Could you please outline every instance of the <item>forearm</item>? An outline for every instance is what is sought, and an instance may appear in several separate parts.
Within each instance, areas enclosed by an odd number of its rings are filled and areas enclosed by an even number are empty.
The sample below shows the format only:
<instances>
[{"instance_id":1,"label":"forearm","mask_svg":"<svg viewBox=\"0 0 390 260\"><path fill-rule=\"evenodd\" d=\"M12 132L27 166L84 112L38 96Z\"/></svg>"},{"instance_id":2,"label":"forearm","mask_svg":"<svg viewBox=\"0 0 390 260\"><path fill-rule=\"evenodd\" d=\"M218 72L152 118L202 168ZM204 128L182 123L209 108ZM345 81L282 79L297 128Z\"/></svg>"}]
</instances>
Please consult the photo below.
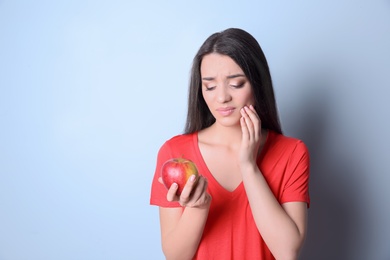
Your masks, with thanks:
<instances>
[{"instance_id":1,"label":"forearm","mask_svg":"<svg viewBox=\"0 0 390 260\"><path fill-rule=\"evenodd\" d=\"M259 169L256 167L246 167L242 172L243 181L250 205L254 219L258 229L264 240L276 259L296 259L304 239L304 231L300 230L296 224L279 203L273 194Z\"/></svg>"},{"instance_id":2,"label":"forearm","mask_svg":"<svg viewBox=\"0 0 390 260\"><path fill-rule=\"evenodd\" d=\"M181 215L179 220L172 230L170 230L163 234L162 241L163 252L167 259L192 259L196 252L203 233L204 227L207 219L209 208L209 204L205 207L201 208L194 208L186 207Z\"/></svg>"}]
</instances>

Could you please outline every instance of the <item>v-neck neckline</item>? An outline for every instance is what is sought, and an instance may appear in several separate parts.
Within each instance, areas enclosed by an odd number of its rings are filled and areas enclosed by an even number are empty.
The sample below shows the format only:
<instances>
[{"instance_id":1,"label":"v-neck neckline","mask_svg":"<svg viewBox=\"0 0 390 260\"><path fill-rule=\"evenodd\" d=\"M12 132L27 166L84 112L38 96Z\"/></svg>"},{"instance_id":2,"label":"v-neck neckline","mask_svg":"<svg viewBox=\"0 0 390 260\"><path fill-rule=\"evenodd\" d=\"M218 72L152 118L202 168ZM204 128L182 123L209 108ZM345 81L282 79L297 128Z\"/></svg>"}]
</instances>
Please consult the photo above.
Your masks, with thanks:
<instances>
[{"instance_id":1,"label":"v-neck neckline","mask_svg":"<svg viewBox=\"0 0 390 260\"><path fill-rule=\"evenodd\" d=\"M199 144L199 140L198 136L199 132L197 132L193 134L193 141L194 149L198 158L198 160L201 165L199 166L207 172L201 172L201 174L206 175L209 181L213 182L216 185L212 185L216 187L220 190L220 191L233 197L237 194L244 190L244 185L242 179L241 181L234 190L230 191L220 184L218 181L211 172L208 167L200 150ZM268 146L269 141L271 132L272 131L268 130L266 139L262 149L260 152L259 156L257 158L257 165L263 158L266 150Z\"/></svg>"}]
</instances>

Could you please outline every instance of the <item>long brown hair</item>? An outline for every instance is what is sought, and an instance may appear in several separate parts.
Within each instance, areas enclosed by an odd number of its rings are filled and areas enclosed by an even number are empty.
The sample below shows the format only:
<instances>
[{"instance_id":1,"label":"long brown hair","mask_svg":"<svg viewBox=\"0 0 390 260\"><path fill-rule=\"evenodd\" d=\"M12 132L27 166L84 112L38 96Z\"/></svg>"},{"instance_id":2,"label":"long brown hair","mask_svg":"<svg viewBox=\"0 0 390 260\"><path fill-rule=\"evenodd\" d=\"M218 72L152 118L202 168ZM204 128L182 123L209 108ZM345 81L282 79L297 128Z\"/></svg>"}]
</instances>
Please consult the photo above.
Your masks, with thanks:
<instances>
[{"instance_id":1,"label":"long brown hair","mask_svg":"<svg viewBox=\"0 0 390 260\"><path fill-rule=\"evenodd\" d=\"M254 37L243 29L231 28L221 32L215 33L208 37L198 51L193 60L189 86L188 107L187 118L184 132L187 134L196 132L212 125L215 121L204 100L201 87L202 86L200 69L201 63L204 56L211 53L216 53L228 56L234 60L243 71L252 86L255 102L254 106L262 122L262 127L282 134L282 132L278 115L272 81L267 61L265 56L260 46Z\"/></svg>"}]
</instances>

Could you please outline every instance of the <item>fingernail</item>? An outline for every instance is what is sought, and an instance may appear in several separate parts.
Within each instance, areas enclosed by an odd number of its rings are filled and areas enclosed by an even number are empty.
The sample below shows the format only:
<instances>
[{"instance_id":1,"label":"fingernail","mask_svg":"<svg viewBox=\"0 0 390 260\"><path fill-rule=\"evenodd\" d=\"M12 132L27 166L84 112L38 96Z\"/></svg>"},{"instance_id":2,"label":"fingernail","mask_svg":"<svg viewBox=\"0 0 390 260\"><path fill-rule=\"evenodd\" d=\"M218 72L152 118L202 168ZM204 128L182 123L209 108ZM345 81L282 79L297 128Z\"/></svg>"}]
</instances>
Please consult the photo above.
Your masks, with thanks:
<instances>
[{"instance_id":1,"label":"fingernail","mask_svg":"<svg viewBox=\"0 0 390 260\"><path fill-rule=\"evenodd\" d=\"M194 175L193 175L190 177L190 181L193 182L195 180L196 176Z\"/></svg>"}]
</instances>

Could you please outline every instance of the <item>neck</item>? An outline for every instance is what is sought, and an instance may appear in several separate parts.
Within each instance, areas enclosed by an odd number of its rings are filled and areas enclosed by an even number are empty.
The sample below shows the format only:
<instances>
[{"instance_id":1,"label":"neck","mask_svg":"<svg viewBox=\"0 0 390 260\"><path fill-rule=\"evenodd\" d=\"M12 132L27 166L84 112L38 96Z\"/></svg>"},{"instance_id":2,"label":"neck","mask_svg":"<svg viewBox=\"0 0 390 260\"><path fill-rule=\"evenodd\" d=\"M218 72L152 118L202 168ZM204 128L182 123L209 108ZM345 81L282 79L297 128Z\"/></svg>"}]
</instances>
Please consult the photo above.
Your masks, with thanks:
<instances>
[{"instance_id":1,"label":"neck","mask_svg":"<svg viewBox=\"0 0 390 260\"><path fill-rule=\"evenodd\" d=\"M242 135L242 131L240 125L232 127L225 127L221 125L217 124L213 124L212 126L201 131L200 135L198 137L203 141L207 143L217 145L221 145L229 148L235 150L241 145ZM260 144L260 148L259 152L260 152L265 143L268 134L268 130L262 129L261 133L262 135L262 139Z\"/></svg>"},{"instance_id":2,"label":"neck","mask_svg":"<svg viewBox=\"0 0 390 260\"><path fill-rule=\"evenodd\" d=\"M242 137L242 133L241 126L239 125L232 127L227 127L217 124L213 124L209 129L211 135L214 142L224 145L232 147L236 147L240 145Z\"/></svg>"}]
</instances>

